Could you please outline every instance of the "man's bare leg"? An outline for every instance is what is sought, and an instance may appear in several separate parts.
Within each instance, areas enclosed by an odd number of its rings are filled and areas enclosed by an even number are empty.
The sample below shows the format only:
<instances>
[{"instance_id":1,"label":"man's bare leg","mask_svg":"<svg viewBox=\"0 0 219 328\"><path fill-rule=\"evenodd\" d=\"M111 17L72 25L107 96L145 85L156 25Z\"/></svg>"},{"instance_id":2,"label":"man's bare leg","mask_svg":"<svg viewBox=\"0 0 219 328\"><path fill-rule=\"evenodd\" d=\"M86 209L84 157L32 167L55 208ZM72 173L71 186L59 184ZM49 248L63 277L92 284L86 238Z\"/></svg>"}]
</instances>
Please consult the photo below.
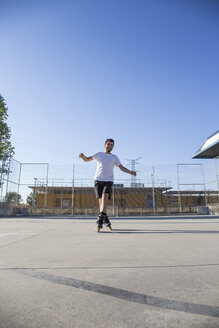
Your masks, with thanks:
<instances>
[{"instance_id":1,"label":"man's bare leg","mask_svg":"<svg viewBox=\"0 0 219 328\"><path fill-rule=\"evenodd\" d=\"M102 200L102 197L97 199L99 200L99 207L101 211Z\"/></svg>"},{"instance_id":2,"label":"man's bare leg","mask_svg":"<svg viewBox=\"0 0 219 328\"><path fill-rule=\"evenodd\" d=\"M104 194L103 192L102 197L103 198L99 199L100 208L100 212L102 212L106 213L108 202L109 194L105 193Z\"/></svg>"}]
</instances>

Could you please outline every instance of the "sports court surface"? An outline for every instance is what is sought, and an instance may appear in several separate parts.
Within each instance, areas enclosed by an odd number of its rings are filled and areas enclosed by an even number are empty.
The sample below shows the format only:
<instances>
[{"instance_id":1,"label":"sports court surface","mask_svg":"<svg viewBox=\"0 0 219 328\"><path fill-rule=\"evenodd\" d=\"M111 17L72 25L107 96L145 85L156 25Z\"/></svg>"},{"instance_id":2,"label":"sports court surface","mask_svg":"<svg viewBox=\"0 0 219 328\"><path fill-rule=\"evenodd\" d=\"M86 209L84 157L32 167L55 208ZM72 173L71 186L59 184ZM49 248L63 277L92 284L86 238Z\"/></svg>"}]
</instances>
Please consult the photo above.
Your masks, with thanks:
<instances>
[{"instance_id":1,"label":"sports court surface","mask_svg":"<svg viewBox=\"0 0 219 328\"><path fill-rule=\"evenodd\" d=\"M105 230L99 233L95 233L95 218L0 218L0 328L63 327L114 327L139 327L164 327L170 327L219 328L219 216L182 216L176 217L112 218L113 232Z\"/></svg>"}]
</instances>

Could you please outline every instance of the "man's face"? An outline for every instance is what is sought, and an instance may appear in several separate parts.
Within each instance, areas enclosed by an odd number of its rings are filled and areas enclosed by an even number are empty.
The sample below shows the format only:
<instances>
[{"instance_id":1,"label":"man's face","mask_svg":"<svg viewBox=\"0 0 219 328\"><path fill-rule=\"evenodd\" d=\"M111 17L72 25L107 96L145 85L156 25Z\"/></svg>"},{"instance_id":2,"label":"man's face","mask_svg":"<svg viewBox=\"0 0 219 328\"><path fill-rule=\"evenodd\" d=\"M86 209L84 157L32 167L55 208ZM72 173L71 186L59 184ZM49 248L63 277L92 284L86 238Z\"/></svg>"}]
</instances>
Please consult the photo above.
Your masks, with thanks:
<instances>
[{"instance_id":1,"label":"man's face","mask_svg":"<svg viewBox=\"0 0 219 328\"><path fill-rule=\"evenodd\" d=\"M112 150L114 146L114 143L112 142L107 142L105 145L106 153L110 153Z\"/></svg>"}]
</instances>

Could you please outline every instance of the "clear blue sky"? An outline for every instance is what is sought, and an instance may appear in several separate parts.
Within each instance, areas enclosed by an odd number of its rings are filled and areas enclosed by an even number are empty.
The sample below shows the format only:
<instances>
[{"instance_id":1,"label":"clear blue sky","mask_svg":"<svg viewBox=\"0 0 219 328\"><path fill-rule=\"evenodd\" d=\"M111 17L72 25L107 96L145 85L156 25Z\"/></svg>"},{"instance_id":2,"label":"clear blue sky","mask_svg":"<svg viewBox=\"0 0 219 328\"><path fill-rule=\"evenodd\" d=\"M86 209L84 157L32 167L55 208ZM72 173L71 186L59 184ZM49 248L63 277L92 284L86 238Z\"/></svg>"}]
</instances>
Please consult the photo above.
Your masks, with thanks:
<instances>
[{"instance_id":1,"label":"clear blue sky","mask_svg":"<svg viewBox=\"0 0 219 328\"><path fill-rule=\"evenodd\" d=\"M82 163L77 156L81 152L90 155L103 149L104 140L108 137L116 139L114 153L118 155L125 166L127 159L142 157L141 164L163 163L192 162L191 158L208 136L218 130L219 112L219 2L211 0L185 1L165 0L128 0L22 1L10 1L1 1L0 41L0 93L6 100L9 116L8 123L11 128L13 145L15 149L15 158L21 162Z\"/></svg>"}]
</instances>

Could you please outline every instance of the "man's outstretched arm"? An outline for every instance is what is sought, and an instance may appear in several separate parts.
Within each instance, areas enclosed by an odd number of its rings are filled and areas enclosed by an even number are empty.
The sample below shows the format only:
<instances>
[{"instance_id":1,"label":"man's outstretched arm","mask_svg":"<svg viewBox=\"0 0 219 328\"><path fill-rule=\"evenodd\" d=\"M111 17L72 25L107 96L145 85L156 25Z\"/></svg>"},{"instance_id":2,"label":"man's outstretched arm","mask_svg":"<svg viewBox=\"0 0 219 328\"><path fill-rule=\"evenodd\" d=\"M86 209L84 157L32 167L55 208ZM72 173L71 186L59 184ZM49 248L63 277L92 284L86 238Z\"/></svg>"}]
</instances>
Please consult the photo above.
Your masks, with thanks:
<instances>
[{"instance_id":1,"label":"man's outstretched arm","mask_svg":"<svg viewBox=\"0 0 219 328\"><path fill-rule=\"evenodd\" d=\"M92 156L88 157L87 157L82 153L80 153L79 156L79 158L81 158L86 162L92 161L93 159L93 157Z\"/></svg>"},{"instance_id":2,"label":"man's outstretched arm","mask_svg":"<svg viewBox=\"0 0 219 328\"><path fill-rule=\"evenodd\" d=\"M136 176L136 172L135 171L131 171L126 168L122 165L117 166L121 169L119 170L121 170L126 173L128 173L134 176Z\"/></svg>"}]
</instances>

